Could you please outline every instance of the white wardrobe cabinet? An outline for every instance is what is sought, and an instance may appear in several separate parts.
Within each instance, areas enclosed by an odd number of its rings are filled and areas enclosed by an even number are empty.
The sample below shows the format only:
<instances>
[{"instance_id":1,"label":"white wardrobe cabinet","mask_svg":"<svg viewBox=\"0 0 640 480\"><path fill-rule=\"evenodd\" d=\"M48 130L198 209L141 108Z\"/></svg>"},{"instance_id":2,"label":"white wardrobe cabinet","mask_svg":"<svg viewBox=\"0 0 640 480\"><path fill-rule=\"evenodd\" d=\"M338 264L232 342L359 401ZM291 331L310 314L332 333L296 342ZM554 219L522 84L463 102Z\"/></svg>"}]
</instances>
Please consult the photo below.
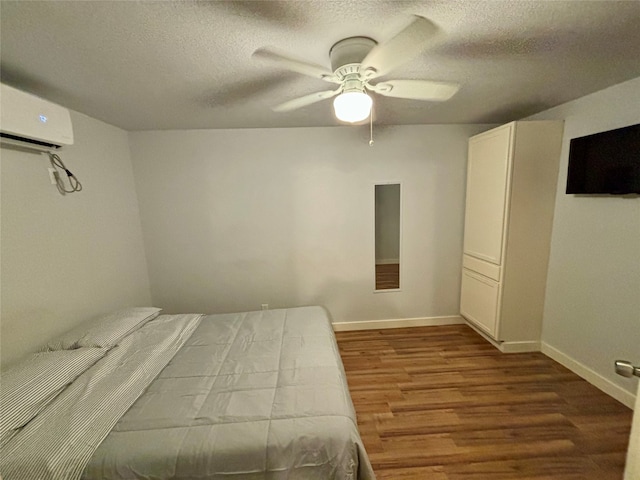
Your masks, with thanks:
<instances>
[{"instance_id":1,"label":"white wardrobe cabinet","mask_svg":"<svg viewBox=\"0 0 640 480\"><path fill-rule=\"evenodd\" d=\"M551 121L513 122L472 137L469 141L462 281L461 286L461 313L474 327L495 340L503 351L534 351L539 349L547 270L562 134L562 122Z\"/></svg>"}]
</instances>

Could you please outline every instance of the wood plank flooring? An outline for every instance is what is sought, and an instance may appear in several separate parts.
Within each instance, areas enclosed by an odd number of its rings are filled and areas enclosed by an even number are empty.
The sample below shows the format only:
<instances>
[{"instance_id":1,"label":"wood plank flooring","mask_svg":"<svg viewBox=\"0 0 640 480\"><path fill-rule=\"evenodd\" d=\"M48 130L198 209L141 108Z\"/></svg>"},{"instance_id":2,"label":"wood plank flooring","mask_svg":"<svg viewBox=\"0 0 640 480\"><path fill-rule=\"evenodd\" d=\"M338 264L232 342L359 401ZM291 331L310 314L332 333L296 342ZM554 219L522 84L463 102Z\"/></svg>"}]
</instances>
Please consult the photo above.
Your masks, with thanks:
<instances>
[{"instance_id":1,"label":"wood plank flooring","mask_svg":"<svg viewBox=\"0 0 640 480\"><path fill-rule=\"evenodd\" d=\"M515 480L597 480L622 479L632 416L632 411L541 353L502 354L466 325L455 325L336 333L358 419L360 432L378 480Z\"/></svg>"},{"instance_id":2,"label":"wood plank flooring","mask_svg":"<svg viewBox=\"0 0 640 480\"><path fill-rule=\"evenodd\" d=\"M375 264L376 278L376 290L389 289L396 289L400 287L399 282L399 264Z\"/></svg>"}]
</instances>

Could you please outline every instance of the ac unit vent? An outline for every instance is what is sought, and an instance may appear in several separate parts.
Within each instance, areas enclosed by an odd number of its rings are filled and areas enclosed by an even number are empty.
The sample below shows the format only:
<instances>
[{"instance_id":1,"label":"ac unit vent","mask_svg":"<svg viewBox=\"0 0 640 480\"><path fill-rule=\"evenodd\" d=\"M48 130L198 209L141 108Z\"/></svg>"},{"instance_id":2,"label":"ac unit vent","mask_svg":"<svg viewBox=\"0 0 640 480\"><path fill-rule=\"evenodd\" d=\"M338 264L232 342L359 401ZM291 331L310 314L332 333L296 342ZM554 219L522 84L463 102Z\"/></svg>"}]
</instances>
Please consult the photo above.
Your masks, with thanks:
<instances>
[{"instance_id":1,"label":"ac unit vent","mask_svg":"<svg viewBox=\"0 0 640 480\"><path fill-rule=\"evenodd\" d=\"M34 148L53 149L60 149L62 146L33 139L30 139L0 132L0 138L4 139L4 143L19 145L25 144L30 144L34 146Z\"/></svg>"}]
</instances>

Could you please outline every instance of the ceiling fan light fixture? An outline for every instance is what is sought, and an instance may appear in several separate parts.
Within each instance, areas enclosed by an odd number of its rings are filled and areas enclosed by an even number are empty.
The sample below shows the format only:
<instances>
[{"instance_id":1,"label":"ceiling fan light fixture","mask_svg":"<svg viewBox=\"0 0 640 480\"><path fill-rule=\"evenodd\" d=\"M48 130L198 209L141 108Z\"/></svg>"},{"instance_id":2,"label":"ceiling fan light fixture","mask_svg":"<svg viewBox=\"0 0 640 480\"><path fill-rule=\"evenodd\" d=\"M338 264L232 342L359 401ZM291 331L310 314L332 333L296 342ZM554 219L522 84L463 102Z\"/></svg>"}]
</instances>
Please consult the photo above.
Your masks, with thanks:
<instances>
[{"instance_id":1,"label":"ceiling fan light fixture","mask_svg":"<svg viewBox=\"0 0 640 480\"><path fill-rule=\"evenodd\" d=\"M352 91L348 92L343 92L334 99L333 105L336 118L341 121L351 123L359 122L368 118L371 112L372 104L372 100L370 96L361 91Z\"/></svg>"}]
</instances>

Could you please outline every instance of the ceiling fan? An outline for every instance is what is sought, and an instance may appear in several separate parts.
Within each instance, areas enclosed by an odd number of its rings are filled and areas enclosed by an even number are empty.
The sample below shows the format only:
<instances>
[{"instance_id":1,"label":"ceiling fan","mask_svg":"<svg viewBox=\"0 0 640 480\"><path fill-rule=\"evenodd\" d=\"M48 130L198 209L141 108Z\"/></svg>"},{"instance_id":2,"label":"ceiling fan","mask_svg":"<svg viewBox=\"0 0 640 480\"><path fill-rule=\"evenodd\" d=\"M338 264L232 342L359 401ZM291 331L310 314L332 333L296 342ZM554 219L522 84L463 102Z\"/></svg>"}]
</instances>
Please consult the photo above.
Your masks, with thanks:
<instances>
[{"instance_id":1,"label":"ceiling fan","mask_svg":"<svg viewBox=\"0 0 640 480\"><path fill-rule=\"evenodd\" d=\"M283 52L267 47L256 50L252 57L270 62L280 67L339 85L336 89L317 92L287 101L274 107L275 111L286 112L310 105L317 102L334 97L334 112L339 120L351 123L362 121L370 116L373 101L367 92L372 92L384 96L425 101L443 101L452 97L460 89L457 83L422 80L395 79L372 84L371 81L384 75L418 55L430 42L435 36L438 30L435 24L423 17L413 16L412 22L388 41L380 44L368 37L352 37L344 39L334 44L329 53L332 71L318 65L294 58Z\"/></svg>"}]
</instances>

